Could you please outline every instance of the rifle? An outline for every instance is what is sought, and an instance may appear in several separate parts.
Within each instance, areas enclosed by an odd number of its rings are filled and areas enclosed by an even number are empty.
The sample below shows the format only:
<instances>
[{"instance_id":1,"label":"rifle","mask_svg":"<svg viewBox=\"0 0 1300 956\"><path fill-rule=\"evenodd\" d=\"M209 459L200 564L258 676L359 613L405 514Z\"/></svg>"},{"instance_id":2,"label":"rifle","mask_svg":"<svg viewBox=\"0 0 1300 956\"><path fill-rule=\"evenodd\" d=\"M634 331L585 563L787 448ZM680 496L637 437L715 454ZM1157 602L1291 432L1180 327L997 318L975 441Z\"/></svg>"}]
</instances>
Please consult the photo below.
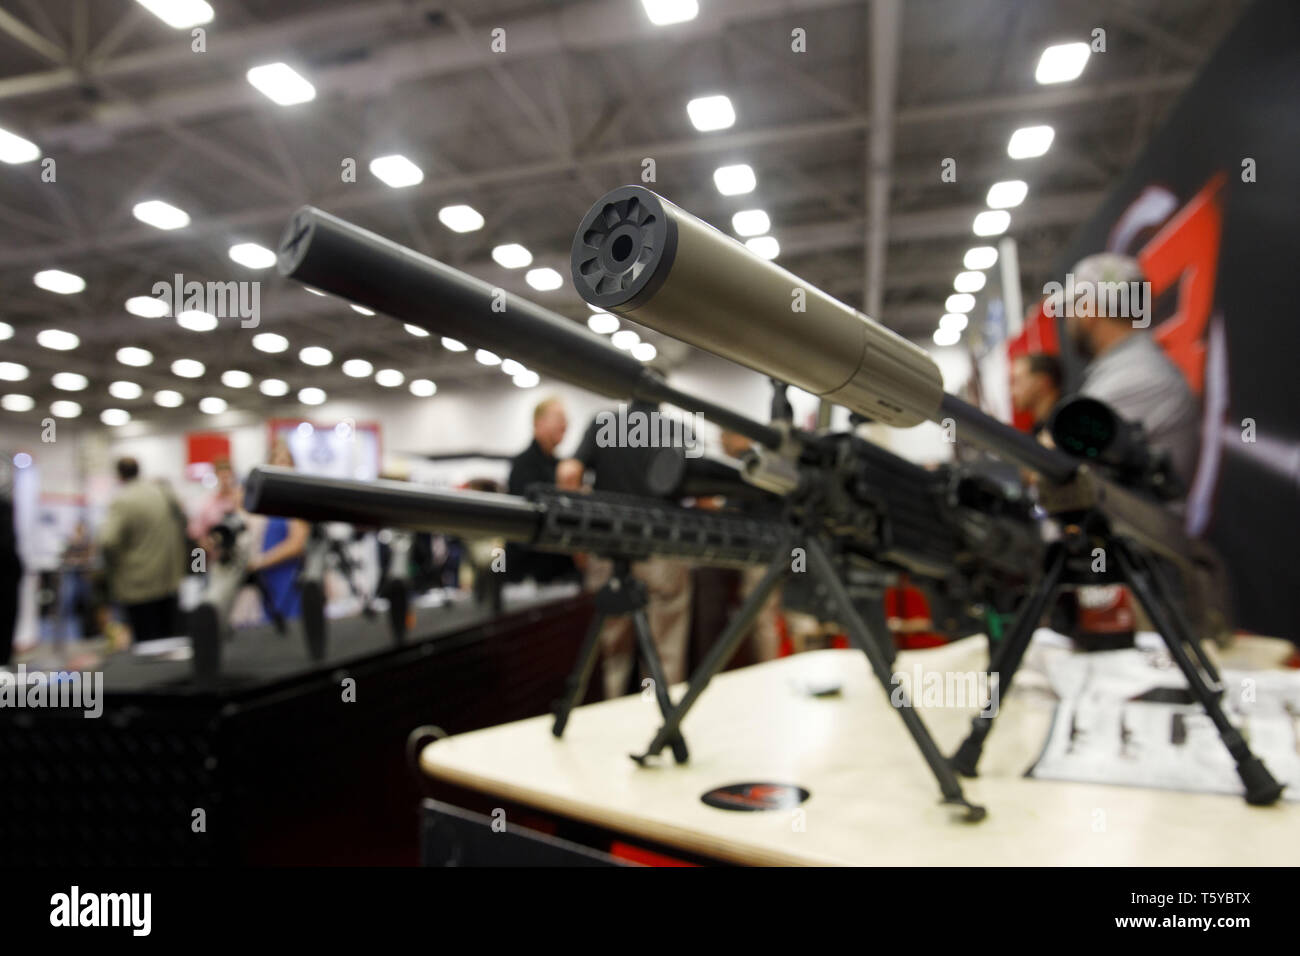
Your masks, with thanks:
<instances>
[{"instance_id":1,"label":"rifle","mask_svg":"<svg viewBox=\"0 0 1300 956\"><path fill-rule=\"evenodd\" d=\"M960 467L925 470L852 434L811 433L795 427L780 393L773 405L778 412L768 425L669 384L660 374L569 319L313 207L303 207L290 220L279 248L280 273L394 319L504 355L520 355L532 369L609 398L672 405L749 438L755 445L741 467L745 482L782 498L796 517L813 518L804 503L818 497L817 519L835 530L837 560L870 562L920 577L934 596L982 618L988 608L1000 608L1025 585L1042 552L1028 503L1006 489L987 489L981 496L968 493L981 481ZM969 630L970 623L953 613L950 630ZM672 465L655 460L655 469L670 473ZM666 493L675 480L661 481Z\"/></svg>"},{"instance_id":2,"label":"rifle","mask_svg":"<svg viewBox=\"0 0 1300 956\"><path fill-rule=\"evenodd\" d=\"M887 692L893 689L889 667L893 646L884 623L879 590L854 588L855 572L863 567L916 574L964 606L996 605L1025 584L1042 548L1027 508L951 469L931 473L853 435L812 433L795 428L786 413L767 425L669 385L660 375L569 320L319 210L306 207L293 216L280 247L281 273L409 324L503 354L521 354L531 367L606 396L670 404L703 416L750 439L757 446L743 464L745 479L779 497L779 537L749 560L768 564L768 572L696 671L680 704L665 708L665 725L640 760L680 740L680 719L735 650L767 596L782 581L809 569L805 594L819 615L837 621L867 656ZM372 482L370 496L351 486L332 498L325 512L308 504L308 495L287 495L281 513L413 528L412 492L393 486L378 501ZM965 808L970 819L982 817L982 808L972 807L911 706L899 711L939 781L946 800ZM617 555L624 542L569 539L566 548ZM443 498L437 520L442 531L457 517L451 501ZM664 505L640 499L624 502L629 516ZM679 554L664 548L662 535L647 553ZM533 536L531 546L553 546L554 541ZM700 521L701 512L688 512L681 524ZM705 561L710 556L700 551L682 556ZM864 609L873 627L861 620Z\"/></svg>"},{"instance_id":3,"label":"rifle","mask_svg":"<svg viewBox=\"0 0 1300 956\"><path fill-rule=\"evenodd\" d=\"M1272 804L1283 790L1225 716L1218 702L1223 683L1182 608L1197 593L1207 548L1184 535L1180 521L1162 502L1167 486L1151 457L1122 452L1141 445L1108 409L1087 405L1057 410L1053 423L1058 445L1084 451L1083 458L1041 445L943 390L939 368L920 348L770 261L755 256L741 244L642 186L623 186L598 199L579 224L571 249L572 280L585 301L900 428L928 421L953 425L966 439L1041 476L1043 504L1062 526L1062 537L1047 548L1039 580L1022 603L1016 621L989 664L1002 692L1008 687L1041 616L1061 585L1124 582L1147 612L1235 761L1249 804ZM972 777L993 717L979 716L952 762L959 771ZM1157 557L1176 566L1185 578L1181 595L1167 579Z\"/></svg>"}]
</instances>

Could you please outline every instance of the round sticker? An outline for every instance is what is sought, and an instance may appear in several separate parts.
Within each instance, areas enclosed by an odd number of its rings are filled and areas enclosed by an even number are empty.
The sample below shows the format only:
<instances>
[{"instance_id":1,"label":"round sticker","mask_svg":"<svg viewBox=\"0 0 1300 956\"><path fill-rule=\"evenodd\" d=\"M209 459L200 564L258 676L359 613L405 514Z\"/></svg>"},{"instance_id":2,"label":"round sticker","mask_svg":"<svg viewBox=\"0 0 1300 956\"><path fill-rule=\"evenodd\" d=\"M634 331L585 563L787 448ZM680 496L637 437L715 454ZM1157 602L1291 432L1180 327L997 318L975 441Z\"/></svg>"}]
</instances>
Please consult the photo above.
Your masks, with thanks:
<instances>
[{"instance_id":1,"label":"round sticker","mask_svg":"<svg viewBox=\"0 0 1300 956\"><path fill-rule=\"evenodd\" d=\"M700 797L706 805L721 809L737 811L766 811L788 809L799 805L809 798L810 792L804 788L788 784L760 782L727 785L707 792Z\"/></svg>"}]
</instances>

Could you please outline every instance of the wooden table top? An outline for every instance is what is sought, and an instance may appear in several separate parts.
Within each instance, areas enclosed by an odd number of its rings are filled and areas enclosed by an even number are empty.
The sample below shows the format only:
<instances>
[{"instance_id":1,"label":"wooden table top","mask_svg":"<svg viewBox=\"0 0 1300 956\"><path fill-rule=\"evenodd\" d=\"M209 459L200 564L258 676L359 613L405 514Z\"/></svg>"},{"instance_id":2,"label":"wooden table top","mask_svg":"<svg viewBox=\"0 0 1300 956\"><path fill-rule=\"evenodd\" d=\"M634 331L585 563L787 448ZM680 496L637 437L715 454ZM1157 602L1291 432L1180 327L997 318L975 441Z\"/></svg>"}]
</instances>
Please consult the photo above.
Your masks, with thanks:
<instances>
[{"instance_id":1,"label":"wooden table top","mask_svg":"<svg viewBox=\"0 0 1300 956\"><path fill-rule=\"evenodd\" d=\"M576 709L562 741L552 737L549 715L446 738L425 748L421 767L436 779L709 857L745 864L810 865L1293 865L1300 861L1300 815L1295 806L1250 807L1239 797L1025 779L1046 738L1054 704L1032 666L1035 654L1052 653L1035 645L988 739L978 779L961 781L969 800L988 808L984 822L967 824L940 802L937 784L859 651L813 651L717 676L682 725L692 760L677 767L666 749L659 766L639 767L628 754L642 751L662 721L653 700L636 695ZM752 782L797 784L812 793L799 809L740 813L707 806L700 796L719 786ZM979 636L934 649L900 653L894 671L978 671L985 663L985 640ZM1292 649L1284 642L1246 637L1219 658L1227 667L1276 667ZM942 752L950 754L968 730L972 708L920 708ZM812 697L806 689L816 683L839 683L840 695Z\"/></svg>"}]
</instances>

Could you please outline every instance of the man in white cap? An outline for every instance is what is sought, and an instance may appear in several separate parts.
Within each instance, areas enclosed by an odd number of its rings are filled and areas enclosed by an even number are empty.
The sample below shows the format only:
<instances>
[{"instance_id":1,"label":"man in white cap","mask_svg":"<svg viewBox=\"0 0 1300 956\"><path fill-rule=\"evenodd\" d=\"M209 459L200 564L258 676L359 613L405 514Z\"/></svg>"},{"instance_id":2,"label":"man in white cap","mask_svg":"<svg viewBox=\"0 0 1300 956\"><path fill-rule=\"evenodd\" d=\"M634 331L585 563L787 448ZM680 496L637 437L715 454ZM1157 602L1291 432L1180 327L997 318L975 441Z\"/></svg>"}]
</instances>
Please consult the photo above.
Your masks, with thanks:
<instances>
[{"instance_id":1,"label":"man in white cap","mask_svg":"<svg viewBox=\"0 0 1300 956\"><path fill-rule=\"evenodd\" d=\"M1188 488L1194 475L1199 443L1199 414L1195 398L1185 378L1146 329L1150 324L1151 296L1139 263L1131 257L1108 252L1085 257L1073 267L1075 298L1067 318L1067 332L1076 351L1088 361L1078 393L1104 402L1124 419L1141 423L1151 446L1169 453L1174 471Z\"/></svg>"}]
</instances>

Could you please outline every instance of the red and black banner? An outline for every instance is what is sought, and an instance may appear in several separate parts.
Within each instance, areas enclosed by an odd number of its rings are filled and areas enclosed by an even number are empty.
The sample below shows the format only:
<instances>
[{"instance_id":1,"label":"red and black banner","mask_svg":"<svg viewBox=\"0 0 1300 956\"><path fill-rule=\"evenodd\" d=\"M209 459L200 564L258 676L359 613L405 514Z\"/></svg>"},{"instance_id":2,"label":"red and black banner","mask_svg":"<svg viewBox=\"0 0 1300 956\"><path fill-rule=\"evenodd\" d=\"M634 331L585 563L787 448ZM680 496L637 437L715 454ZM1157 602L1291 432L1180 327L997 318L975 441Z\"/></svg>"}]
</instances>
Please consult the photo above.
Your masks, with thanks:
<instances>
[{"instance_id":1,"label":"red and black banner","mask_svg":"<svg viewBox=\"0 0 1300 956\"><path fill-rule=\"evenodd\" d=\"M1300 336L1300 4L1290 0L1260 0L1246 11L1134 164L1061 257L1057 271L1061 276L1082 257L1105 249L1137 256L1152 287L1153 333L1185 375L1203 407L1202 449L1187 509L1188 530L1213 542L1228 566L1233 596L1233 623L1242 629L1300 640ZM1023 337L1010 349L1055 351L1059 342L1067 368L1077 373L1079 364L1061 327L1053 330L1045 316L1031 317Z\"/></svg>"}]
</instances>

